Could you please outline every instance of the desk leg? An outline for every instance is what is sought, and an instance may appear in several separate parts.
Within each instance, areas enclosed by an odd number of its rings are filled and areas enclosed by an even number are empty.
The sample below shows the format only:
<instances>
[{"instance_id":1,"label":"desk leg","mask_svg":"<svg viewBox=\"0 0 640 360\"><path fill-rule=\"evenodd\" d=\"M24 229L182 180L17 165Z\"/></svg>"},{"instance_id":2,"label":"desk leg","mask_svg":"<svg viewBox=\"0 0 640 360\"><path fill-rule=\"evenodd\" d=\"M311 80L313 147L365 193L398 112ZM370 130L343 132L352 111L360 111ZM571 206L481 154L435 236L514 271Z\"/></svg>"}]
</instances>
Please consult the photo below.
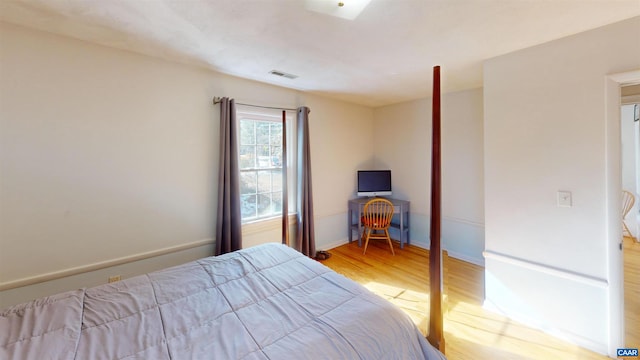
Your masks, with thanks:
<instances>
[{"instance_id":1,"label":"desk leg","mask_svg":"<svg viewBox=\"0 0 640 360\"><path fill-rule=\"evenodd\" d=\"M404 245L404 240L405 242L404 235L404 217L405 215L402 209L400 211L400 248L403 249Z\"/></svg>"},{"instance_id":2,"label":"desk leg","mask_svg":"<svg viewBox=\"0 0 640 360\"><path fill-rule=\"evenodd\" d=\"M410 224L409 219L410 214L408 210L406 213L406 226L409 228ZM409 244L410 244L410 230L411 229L407 229L406 239L406 243Z\"/></svg>"},{"instance_id":3,"label":"desk leg","mask_svg":"<svg viewBox=\"0 0 640 360\"><path fill-rule=\"evenodd\" d=\"M361 247L362 247L362 225L361 221L362 215L362 209L359 205L358 208L358 215L356 220L358 225L358 234L357 232L358 240L358 246Z\"/></svg>"},{"instance_id":4,"label":"desk leg","mask_svg":"<svg viewBox=\"0 0 640 360\"><path fill-rule=\"evenodd\" d=\"M402 249L404 248L404 244L410 244L409 231L408 232L409 224L409 213L408 209L402 208L400 210L400 248ZM405 236L405 232L406 230L406 234Z\"/></svg>"},{"instance_id":5,"label":"desk leg","mask_svg":"<svg viewBox=\"0 0 640 360\"><path fill-rule=\"evenodd\" d=\"M353 231L352 227L352 223L353 219L352 218L353 212L349 206L348 213L348 219L347 223L348 229L348 242L351 243L352 241L352 231Z\"/></svg>"}]
</instances>

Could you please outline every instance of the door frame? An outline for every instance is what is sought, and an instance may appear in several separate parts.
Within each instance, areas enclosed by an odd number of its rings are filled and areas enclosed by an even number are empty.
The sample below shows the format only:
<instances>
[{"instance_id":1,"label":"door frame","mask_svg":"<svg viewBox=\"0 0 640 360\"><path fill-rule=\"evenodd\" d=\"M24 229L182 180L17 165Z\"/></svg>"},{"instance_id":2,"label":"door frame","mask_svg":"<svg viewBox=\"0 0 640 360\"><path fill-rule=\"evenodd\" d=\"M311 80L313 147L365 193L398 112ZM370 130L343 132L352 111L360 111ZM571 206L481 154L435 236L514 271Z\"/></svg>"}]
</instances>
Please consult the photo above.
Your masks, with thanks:
<instances>
[{"instance_id":1,"label":"door frame","mask_svg":"<svg viewBox=\"0 0 640 360\"><path fill-rule=\"evenodd\" d=\"M624 305L624 266L623 262L621 220L622 222L621 205L622 177L621 171L621 135L620 131L621 101L621 86L640 83L640 70L625 72L606 76L605 83L605 154L606 170L605 177L607 236L607 257L609 286L608 290L609 336L609 356L616 357L616 349L624 347L625 342Z\"/></svg>"}]
</instances>

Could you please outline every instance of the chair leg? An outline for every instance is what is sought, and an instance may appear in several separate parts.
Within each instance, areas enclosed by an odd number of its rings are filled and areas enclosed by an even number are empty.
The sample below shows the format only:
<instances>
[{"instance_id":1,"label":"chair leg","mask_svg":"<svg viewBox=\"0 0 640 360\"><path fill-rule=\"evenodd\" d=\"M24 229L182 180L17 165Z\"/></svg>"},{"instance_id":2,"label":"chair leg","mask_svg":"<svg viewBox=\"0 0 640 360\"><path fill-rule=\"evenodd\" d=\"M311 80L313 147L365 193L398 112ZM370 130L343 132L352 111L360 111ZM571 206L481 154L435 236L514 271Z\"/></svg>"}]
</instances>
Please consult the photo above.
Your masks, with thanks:
<instances>
[{"instance_id":1,"label":"chair leg","mask_svg":"<svg viewBox=\"0 0 640 360\"><path fill-rule=\"evenodd\" d=\"M622 230L623 236L627 236L632 237L632 235L628 227L624 221L622 222L623 228L623 232Z\"/></svg>"},{"instance_id":2,"label":"chair leg","mask_svg":"<svg viewBox=\"0 0 640 360\"><path fill-rule=\"evenodd\" d=\"M366 228L363 234L364 234L365 242L363 253L363 255L367 253L366 252L368 244L371 231L371 229L370 228Z\"/></svg>"},{"instance_id":3,"label":"chair leg","mask_svg":"<svg viewBox=\"0 0 640 360\"><path fill-rule=\"evenodd\" d=\"M384 230L392 253L392 255L395 255L391 239L389 233L387 229Z\"/></svg>"},{"instance_id":4,"label":"chair leg","mask_svg":"<svg viewBox=\"0 0 640 360\"><path fill-rule=\"evenodd\" d=\"M635 238L628 227L624 221L622 222L623 228L623 236L627 236L632 238L634 241L638 241L639 240Z\"/></svg>"}]
</instances>

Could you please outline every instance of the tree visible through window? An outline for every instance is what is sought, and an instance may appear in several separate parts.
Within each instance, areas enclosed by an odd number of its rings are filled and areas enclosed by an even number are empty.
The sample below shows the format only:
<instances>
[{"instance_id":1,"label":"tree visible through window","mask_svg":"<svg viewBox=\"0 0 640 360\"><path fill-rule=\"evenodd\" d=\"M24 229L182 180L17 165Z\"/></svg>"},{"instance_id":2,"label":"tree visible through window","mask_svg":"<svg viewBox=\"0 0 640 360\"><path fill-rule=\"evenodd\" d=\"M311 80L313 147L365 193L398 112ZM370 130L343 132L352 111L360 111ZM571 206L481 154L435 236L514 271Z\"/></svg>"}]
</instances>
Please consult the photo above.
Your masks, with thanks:
<instances>
[{"instance_id":1,"label":"tree visible through window","mask_svg":"<svg viewBox=\"0 0 640 360\"><path fill-rule=\"evenodd\" d=\"M283 164L282 149L282 124L277 117L271 118L267 116L239 114L240 134L239 160L240 170L241 213L243 223L281 215L282 209L282 168Z\"/></svg>"}]
</instances>

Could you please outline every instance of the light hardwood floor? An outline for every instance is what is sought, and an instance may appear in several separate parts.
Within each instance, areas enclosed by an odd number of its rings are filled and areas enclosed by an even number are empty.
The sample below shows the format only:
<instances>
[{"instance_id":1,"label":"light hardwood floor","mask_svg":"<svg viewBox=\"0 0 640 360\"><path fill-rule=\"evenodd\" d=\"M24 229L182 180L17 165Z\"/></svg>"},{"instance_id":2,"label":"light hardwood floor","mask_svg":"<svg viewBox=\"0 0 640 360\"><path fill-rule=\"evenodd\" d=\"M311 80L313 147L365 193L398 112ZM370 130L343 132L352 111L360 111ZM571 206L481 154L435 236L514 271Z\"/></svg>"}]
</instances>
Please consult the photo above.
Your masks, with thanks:
<instances>
[{"instance_id":1,"label":"light hardwood floor","mask_svg":"<svg viewBox=\"0 0 640 360\"><path fill-rule=\"evenodd\" d=\"M534 329L529 328L509 319L483 309L482 304L484 296L484 272L482 267L444 256L444 279L445 309L444 324L447 359L545 359L609 359L604 356L578 347ZM414 246L407 246L400 251L398 243L394 242L396 256L392 256L386 243L380 242L370 244L366 255L362 256L362 249L354 242L330 250L332 256L321 263L360 283L375 293L398 305L410 316L425 335L428 328L428 251ZM640 320L640 296L638 292L640 281L640 244L625 243L625 260L633 261L634 265L628 267L629 274L625 273L628 289L625 293L627 307L626 320L627 346L639 347L638 334Z\"/></svg>"}]
</instances>

